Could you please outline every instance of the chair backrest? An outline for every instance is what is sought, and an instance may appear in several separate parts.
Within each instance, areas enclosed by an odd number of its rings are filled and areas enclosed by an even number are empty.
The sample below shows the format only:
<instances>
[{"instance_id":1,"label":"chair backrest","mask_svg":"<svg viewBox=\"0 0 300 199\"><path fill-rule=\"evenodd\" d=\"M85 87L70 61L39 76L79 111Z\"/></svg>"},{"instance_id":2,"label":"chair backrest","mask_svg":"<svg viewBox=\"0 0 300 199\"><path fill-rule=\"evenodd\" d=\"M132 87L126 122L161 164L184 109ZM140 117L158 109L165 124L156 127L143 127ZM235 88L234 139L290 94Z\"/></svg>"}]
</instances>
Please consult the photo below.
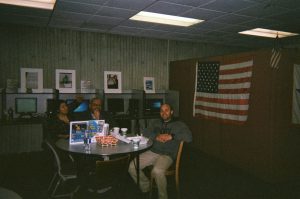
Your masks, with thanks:
<instances>
[{"instance_id":1,"label":"chair backrest","mask_svg":"<svg viewBox=\"0 0 300 199\"><path fill-rule=\"evenodd\" d=\"M101 161L103 160L97 160L96 163L96 174L97 180L99 183L103 183L107 185L111 185L115 183L117 181L122 179L126 174L128 170L130 156L128 155L126 155L115 159L107 160Z\"/></svg>"},{"instance_id":2,"label":"chair backrest","mask_svg":"<svg viewBox=\"0 0 300 199\"><path fill-rule=\"evenodd\" d=\"M176 160L176 164L175 167L176 171L176 175L178 175L179 170L180 166L180 164L182 153L184 142L185 141L181 141L179 146L178 149Z\"/></svg>"},{"instance_id":3,"label":"chair backrest","mask_svg":"<svg viewBox=\"0 0 300 199\"><path fill-rule=\"evenodd\" d=\"M58 169L58 172L62 171L61 170L61 161L59 156L55 148L52 143L48 140L44 140L45 145L49 148L52 153L55 160L56 165Z\"/></svg>"}]
</instances>

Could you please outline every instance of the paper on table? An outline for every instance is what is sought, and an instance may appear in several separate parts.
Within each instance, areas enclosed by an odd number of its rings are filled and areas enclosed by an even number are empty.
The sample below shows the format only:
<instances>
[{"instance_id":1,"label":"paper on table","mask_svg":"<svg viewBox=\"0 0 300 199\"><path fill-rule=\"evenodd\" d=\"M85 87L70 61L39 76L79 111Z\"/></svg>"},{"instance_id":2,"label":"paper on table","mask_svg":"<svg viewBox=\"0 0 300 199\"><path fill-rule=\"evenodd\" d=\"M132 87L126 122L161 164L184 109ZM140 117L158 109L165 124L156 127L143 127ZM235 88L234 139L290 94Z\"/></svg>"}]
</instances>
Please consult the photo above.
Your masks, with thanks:
<instances>
[{"instance_id":1,"label":"paper on table","mask_svg":"<svg viewBox=\"0 0 300 199\"><path fill-rule=\"evenodd\" d=\"M120 140L126 143L130 143L132 141L118 134L110 134L113 136L119 140Z\"/></svg>"},{"instance_id":2,"label":"paper on table","mask_svg":"<svg viewBox=\"0 0 300 199\"><path fill-rule=\"evenodd\" d=\"M127 139L131 141L132 140L136 138L140 138L140 143L138 144L142 145L147 144L147 143L149 139L145 137L141 136L135 136L133 137L128 137Z\"/></svg>"}]
</instances>

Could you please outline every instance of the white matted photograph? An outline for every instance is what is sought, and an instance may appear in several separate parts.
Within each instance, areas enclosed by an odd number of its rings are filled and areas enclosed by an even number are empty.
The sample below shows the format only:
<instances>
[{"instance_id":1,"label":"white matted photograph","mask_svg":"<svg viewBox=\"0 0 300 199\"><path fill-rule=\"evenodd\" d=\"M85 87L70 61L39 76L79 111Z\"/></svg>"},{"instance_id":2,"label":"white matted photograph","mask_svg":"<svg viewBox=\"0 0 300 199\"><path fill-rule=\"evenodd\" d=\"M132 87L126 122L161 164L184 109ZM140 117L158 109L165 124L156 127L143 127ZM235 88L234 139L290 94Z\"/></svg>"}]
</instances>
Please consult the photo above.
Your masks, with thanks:
<instances>
[{"instance_id":1,"label":"white matted photograph","mask_svg":"<svg viewBox=\"0 0 300 199\"><path fill-rule=\"evenodd\" d=\"M145 93L155 93L155 84L154 77L144 77L144 89Z\"/></svg>"},{"instance_id":2,"label":"white matted photograph","mask_svg":"<svg viewBox=\"0 0 300 199\"><path fill-rule=\"evenodd\" d=\"M122 91L122 83L121 72L117 71L104 71L104 92L107 93L121 93Z\"/></svg>"},{"instance_id":3,"label":"white matted photograph","mask_svg":"<svg viewBox=\"0 0 300 199\"><path fill-rule=\"evenodd\" d=\"M43 92L43 69L31 68L22 68L20 69L21 81L21 92L29 92L27 91L34 92Z\"/></svg>"},{"instance_id":4,"label":"white matted photograph","mask_svg":"<svg viewBox=\"0 0 300 199\"><path fill-rule=\"evenodd\" d=\"M56 89L57 89L62 93L75 93L76 91L76 71L74 70L68 70L60 69L56 69Z\"/></svg>"}]
</instances>

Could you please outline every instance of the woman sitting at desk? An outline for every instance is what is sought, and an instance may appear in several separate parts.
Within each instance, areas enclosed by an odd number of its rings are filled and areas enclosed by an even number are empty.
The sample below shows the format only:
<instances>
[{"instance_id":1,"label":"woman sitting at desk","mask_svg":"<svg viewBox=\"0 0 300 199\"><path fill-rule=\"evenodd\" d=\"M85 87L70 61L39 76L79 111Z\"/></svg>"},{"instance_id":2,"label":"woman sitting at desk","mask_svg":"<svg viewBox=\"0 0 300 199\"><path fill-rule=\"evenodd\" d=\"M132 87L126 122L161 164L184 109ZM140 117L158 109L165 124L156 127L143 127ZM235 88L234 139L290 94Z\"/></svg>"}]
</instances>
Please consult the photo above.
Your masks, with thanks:
<instances>
[{"instance_id":1,"label":"woman sitting at desk","mask_svg":"<svg viewBox=\"0 0 300 199\"><path fill-rule=\"evenodd\" d=\"M49 126L50 130L50 137L54 140L58 140L56 139L63 138L68 139L69 137L69 124L70 122L69 109L65 101L61 100L60 99L57 103L56 110L56 115L54 115L54 117L51 121Z\"/></svg>"}]
</instances>

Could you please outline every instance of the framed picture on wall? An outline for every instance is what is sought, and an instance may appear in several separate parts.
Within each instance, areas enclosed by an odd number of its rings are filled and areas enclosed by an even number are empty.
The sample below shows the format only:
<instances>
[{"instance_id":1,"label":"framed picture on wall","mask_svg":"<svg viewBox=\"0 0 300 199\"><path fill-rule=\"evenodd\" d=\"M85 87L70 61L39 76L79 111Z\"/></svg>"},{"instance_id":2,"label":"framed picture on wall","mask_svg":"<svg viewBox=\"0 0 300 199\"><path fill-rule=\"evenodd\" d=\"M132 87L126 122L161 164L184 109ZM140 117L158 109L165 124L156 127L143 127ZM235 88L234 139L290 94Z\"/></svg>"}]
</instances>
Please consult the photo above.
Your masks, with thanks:
<instances>
[{"instance_id":1,"label":"framed picture on wall","mask_svg":"<svg viewBox=\"0 0 300 199\"><path fill-rule=\"evenodd\" d=\"M155 93L155 86L154 77L144 77L144 89L145 93Z\"/></svg>"},{"instance_id":2,"label":"framed picture on wall","mask_svg":"<svg viewBox=\"0 0 300 199\"><path fill-rule=\"evenodd\" d=\"M20 69L21 83L21 92L42 92L43 90L43 69L31 68L22 68Z\"/></svg>"},{"instance_id":3,"label":"framed picture on wall","mask_svg":"<svg viewBox=\"0 0 300 199\"><path fill-rule=\"evenodd\" d=\"M74 70L68 70L60 69L56 69L56 89L57 89L62 93L75 93L76 91L76 71Z\"/></svg>"},{"instance_id":4,"label":"framed picture on wall","mask_svg":"<svg viewBox=\"0 0 300 199\"><path fill-rule=\"evenodd\" d=\"M122 83L121 72L115 71L104 71L104 92L107 93L121 93L122 91Z\"/></svg>"}]
</instances>

